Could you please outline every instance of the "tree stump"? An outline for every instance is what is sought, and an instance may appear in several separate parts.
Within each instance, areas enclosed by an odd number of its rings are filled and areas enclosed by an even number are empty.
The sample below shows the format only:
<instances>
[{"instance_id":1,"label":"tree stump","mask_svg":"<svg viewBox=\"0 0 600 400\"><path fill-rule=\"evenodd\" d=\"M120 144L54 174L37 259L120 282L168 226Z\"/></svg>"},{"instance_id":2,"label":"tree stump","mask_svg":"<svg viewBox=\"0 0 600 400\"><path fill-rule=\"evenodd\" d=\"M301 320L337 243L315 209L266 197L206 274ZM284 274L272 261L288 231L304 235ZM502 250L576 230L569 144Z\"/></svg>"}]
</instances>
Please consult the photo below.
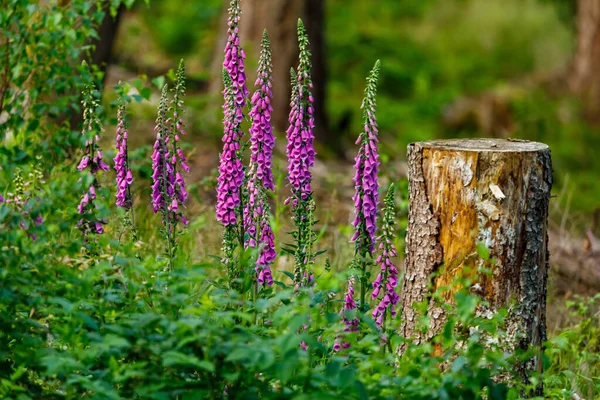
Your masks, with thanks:
<instances>
[{"instance_id":1,"label":"tree stump","mask_svg":"<svg viewBox=\"0 0 600 400\"><path fill-rule=\"evenodd\" d=\"M492 311L517 301L509 317L516 321L515 347L542 346L546 339L546 300L548 268L547 231L548 209L552 179L550 151L547 145L530 141L494 139L461 139L455 140L441 140L413 143L408 146L409 216L406 244L406 266L402 292L402 319L400 335L419 343L430 339L442 330L446 319L444 310L431 300L427 306L431 323L429 332L422 334L417 328L419 316L413 305L429 298L440 287L452 287L453 279L466 274L477 283L473 288L488 301ZM519 373L526 382L529 370L541 371L541 359L536 358L521 366ZM477 249L478 243L483 243L489 250L489 262L480 257ZM477 274L477 267L490 267L492 274ZM451 301L455 290L444 291L444 297Z\"/></svg>"}]
</instances>

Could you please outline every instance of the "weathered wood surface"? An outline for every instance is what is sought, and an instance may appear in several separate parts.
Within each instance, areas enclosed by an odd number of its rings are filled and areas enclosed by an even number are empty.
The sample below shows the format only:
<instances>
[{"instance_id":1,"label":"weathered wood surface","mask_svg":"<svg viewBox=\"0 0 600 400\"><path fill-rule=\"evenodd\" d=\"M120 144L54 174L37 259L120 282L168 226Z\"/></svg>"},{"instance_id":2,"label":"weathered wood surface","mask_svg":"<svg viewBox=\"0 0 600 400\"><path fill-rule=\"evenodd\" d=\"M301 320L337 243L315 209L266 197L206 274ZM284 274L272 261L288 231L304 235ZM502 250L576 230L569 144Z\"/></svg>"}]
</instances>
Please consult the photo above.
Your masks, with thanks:
<instances>
[{"instance_id":1,"label":"weathered wood surface","mask_svg":"<svg viewBox=\"0 0 600 400\"><path fill-rule=\"evenodd\" d=\"M466 276L478 283L470 289L486 298L492 310L516 302L509 319L514 321L515 347L541 346L546 339L546 292L549 263L547 226L548 206L552 181L552 172L549 147L541 143L495 139L466 139L462 140L443 140L415 143L408 146L409 202L409 217L406 241L406 266L402 292L402 320L400 334L419 343L430 339L440 331L446 320L443 308L430 301L427 314L431 318L430 331L423 335L416 329L419 316L412 304L429 299L432 290L444 287L452 288L442 293L450 303L457 286L452 284L459 276ZM521 366L523 380L527 379L527 370L542 370L538 357ZM494 262L486 261L479 256L476 245L481 242L486 245ZM492 270L491 275L477 273L477 267L486 267ZM434 273L440 274L432 279Z\"/></svg>"}]
</instances>

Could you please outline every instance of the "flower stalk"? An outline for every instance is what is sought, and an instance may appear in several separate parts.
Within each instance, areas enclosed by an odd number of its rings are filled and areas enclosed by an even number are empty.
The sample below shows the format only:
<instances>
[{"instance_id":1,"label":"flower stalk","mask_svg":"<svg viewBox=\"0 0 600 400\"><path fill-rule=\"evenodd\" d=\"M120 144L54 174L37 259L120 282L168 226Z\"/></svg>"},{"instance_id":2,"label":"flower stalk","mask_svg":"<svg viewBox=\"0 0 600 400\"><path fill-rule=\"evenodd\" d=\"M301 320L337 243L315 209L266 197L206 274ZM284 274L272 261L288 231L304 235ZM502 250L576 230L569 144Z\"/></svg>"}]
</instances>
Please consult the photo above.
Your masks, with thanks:
<instances>
[{"instance_id":1,"label":"flower stalk","mask_svg":"<svg viewBox=\"0 0 600 400\"><path fill-rule=\"evenodd\" d=\"M116 194L116 206L124 209L125 213L123 219L123 232L127 229L131 229L132 238L134 242L138 240L137 231L135 225L133 202L131 188L133 177L129 164L128 143L128 137L126 105L124 98L120 96L117 112L116 147L116 154L113 160L115 164L117 193Z\"/></svg>"},{"instance_id":2,"label":"flower stalk","mask_svg":"<svg viewBox=\"0 0 600 400\"><path fill-rule=\"evenodd\" d=\"M223 143L223 149L220 155L219 176L217 180L217 195L216 218L224 226L223 243L224 263L227 268L230 286L239 275L238 267L234 258L234 254L237 247L244 244L239 241L240 233L243 229L242 202L242 189L244 181L244 171L241 160L240 143L242 135L241 124L243 118L242 109L236 106L236 95L231 78L227 70L223 68L223 73L225 104L223 105L224 115L223 124L224 128Z\"/></svg>"},{"instance_id":3,"label":"flower stalk","mask_svg":"<svg viewBox=\"0 0 600 400\"><path fill-rule=\"evenodd\" d=\"M224 51L223 72L224 92L224 120L223 151L221 152L217 190L216 218L224 226L223 241L223 261L227 268L230 287L233 287L235 279L239 276L240 269L234 258L235 251L238 246L243 250L246 239L244 216L245 177L240 144L243 133L240 125L244 118L243 109L246 105L249 94L246 84L246 79L244 61L246 55L240 44L239 29L239 24L241 17L240 0L231 0L228 12L228 37Z\"/></svg>"},{"instance_id":4,"label":"flower stalk","mask_svg":"<svg viewBox=\"0 0 600 400\"><path fill-rule=\"evenodd\" d=\"M393 243L395 219L394 185L392 183L388 190L384 201L383 224L381 234L378 238L380 254L375 263L380 266L380 271L376 279L372 285L373 289L372 296L373 301L380 297L378 305L373 311L372 316L379 328L385 333L385 322L388 315L393 318L397 315L395 307L399 300L399 296L396 290L399 272L393 263L392 258L397 256L397 252Z\"/></svg>"},{"instance_id":5,"label":"flower stalk","mask_svg":"<svg viewBox=\"0 0 600 400\"><path fill-rule=\"evenodd\" d=\"M380 64L379 59L375 64L367 79L364 98L361 107L363 111L363 129L356 142L360 147L355 160L355 193L353 197L355 208L355 216L353 222L355 233L351 240L355 243L355 254L352 267L359 269L360 291L359 309L363 312L367 310L366 297L369 281L368 269L371 264L376 242L378 195L378 168L379 164L378 145L378 131L376 117L376 95Z\"/></svg>"},{"instance_id":6,"label":"flower stalk","mask_svg":"<svg viewBox=\"0 0 600 400\"><path fill-rule=\"evenodd\" d=\"M167 84L163 86L158 109L155 129L156 137L152 159L153 175L152 196L153 212L161 214L163 227L162 232L166 242L165 254L167 258L169 270L173 268L177 249L177 238L181 233L177 228L180 221L184 226L188 226L188 221L183 212L184 203L187 199L186 184L181 172L189 172L190 168L187 164L187 160L180 146L181 137L186 134L185 127L182 117L183 109L183 98L185 94L185 72L183 60L180 60L176 76L173 98L169 100L169 90Z\"/></svg>"},{"instance_id":7,"label":"flower stalk","mask_svg":"<svg viewBox=\"0 0 600 400\"><path fill-rule=\"evenodd\" d=\"M80 202L78 208L78 213L82 216L77 225L82 232L86 241L89 234L101 234L105 231L103 226L105 223L97 214L97 204L95 203L100 186L97 176L98 171L108 171L109 167L103 160L102 153L99 144L101 128L100 121L97 116L98 100L94 97L93 90L93 86L89 85L84 88L82 103L84 112L83 119L84 119L82 133L86 140L83 155L77 167L79 171L87 171L88 176L91 177L91 182Z\"/></svg>"},{"instance_id":8,"label":"flower stalk","mask_svg":"<svg viewBox=\"0 0 600 400\"><path fill-rule=\"evenodd\" d=\"M182 211L184 204L188 197L187 186L181 172L190 173L190 168L187 163L187 159L181 147L181 138L187 134L182 116L184 112L183 106L186 87L185 78L185 68L183 60L180 60L177 71L175 85L172 89L173 95L168 110L172 115L170 121L170 127L168 141L171 145L171 158L170 162L172 166L175 179L173 183L174 192L174 196L171 200L171 208L177 222L181 221L185 227L188 225L188 221Z\"/></svg>"},{"instance_id":9,"label":"flower stalk","mask_svg":"<svg viewBox=\"0 0 600 400\"><path fill-rule=\"evenodd\" d=\"M255 266L257 284L271 286L273 282L270 267L276 257L273 232L270 223L270 208L268 202L268 193L273 191L275 186L272 170L272 156L275 140L271 123L272 103L272 67L270 43L266 29L263 33L257 78L255 82L256 90L251 99L252 108L249 114L252 121L250 132L251 153L247 184L247 199L244 209L244 222L246 235L244 244L246 248L258 248L258 255Z\"/></svg>"},{"instance_id":10,"label":"flower stalk","mask_svg":"<svg viewBox=\"0 0 600 400\"><path fill-rule=\"evenodd\" d=\"M315 205L312 199L312 175L310 170L314 165L315 160L314 139L314 99L311 93L313 86L311 76L311 63L308 37L303 22L298 20L298 38L300 51L298 67L296 71L291 71L292 86L291 107L289 118L289 127L286 131L287 135L288 179L291 190L291 196L285 201L292 204L293 220L297 229L292 234L295 241L294 246L286 251L293 252L295 257L294 276L294 283L296 287L305 286L309 283L311 275L309 268L313 255L311 250L316 238L313 229L315 219L309 217L315 213Z\"/></svg>"}]
</instances>

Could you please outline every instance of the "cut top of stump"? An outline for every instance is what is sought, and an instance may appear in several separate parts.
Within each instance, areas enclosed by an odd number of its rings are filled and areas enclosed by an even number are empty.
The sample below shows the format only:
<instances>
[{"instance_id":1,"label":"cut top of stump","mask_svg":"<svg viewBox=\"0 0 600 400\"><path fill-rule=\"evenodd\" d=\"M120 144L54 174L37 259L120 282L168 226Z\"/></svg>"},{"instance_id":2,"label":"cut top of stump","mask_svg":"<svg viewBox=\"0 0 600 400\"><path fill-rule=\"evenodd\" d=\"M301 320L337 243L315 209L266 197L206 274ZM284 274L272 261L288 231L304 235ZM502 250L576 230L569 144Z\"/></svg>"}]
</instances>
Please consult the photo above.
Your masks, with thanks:
<instances>
[{"instance_id":1,"label":"cut top of stump","mask_svg":"<svg viewBox=\"0 0 600 400\"><path fill-rule=\"evenodd\" d=\"M515 139L498 139L477 138L473 139L458 139L434 140L419 142L417 144L424 148L449 150L458 151L481 152L535 152L547 150L549 147L545 144L531 141Z\"/></svg>"}]
</instances>

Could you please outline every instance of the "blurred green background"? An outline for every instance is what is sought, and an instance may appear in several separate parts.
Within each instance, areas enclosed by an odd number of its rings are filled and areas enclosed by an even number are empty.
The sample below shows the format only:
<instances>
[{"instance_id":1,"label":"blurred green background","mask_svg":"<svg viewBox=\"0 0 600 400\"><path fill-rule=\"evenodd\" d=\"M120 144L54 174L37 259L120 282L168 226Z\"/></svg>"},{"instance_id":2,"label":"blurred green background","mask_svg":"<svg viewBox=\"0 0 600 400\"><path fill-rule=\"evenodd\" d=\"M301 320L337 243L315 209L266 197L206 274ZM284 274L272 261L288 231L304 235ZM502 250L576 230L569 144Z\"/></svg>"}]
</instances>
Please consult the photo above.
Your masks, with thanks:
<instances>
[{"instance_id":1,"label":"blurred green background","mask_svg":"<svg viewBox=\"0 0 600 400\"><path fill-rule=\"evenodd\" d=\"M378 100L378 116L384 160L403 161L408 142L438 138L484 136L520 138L544 142L551 146L555 171L555 218L561 219L567 212L569 228L580 231L588 227L590 215L598 205L600 194L600 159L595 155L600 146L600 128L586 112L585 98L568 86L577 42L577 8L574 0L324 0L322 31L323 40L326 129L329 133L319 144L321 159L330 161L353 157L353 139L360 130L360 105L366 75L377 58L382 60L382 74ZM189 114L194 139L206 146L218 148L219 134L218 91L214 90L215 65L219 66L221 41L226 0L152 0L150 6L139 4L121 16L108 74L108 92L116 81L140 74L148 74L150 78L166 73L181 58L185 58L190 78ZM251 89L258 50L256 44L242 36L248 55L247 70ZM272 15L253 15L248 16L258 25L265 18L265 25L281 23ZM154 117L150 104L148 113L138 112L138 119L146 115L149 125ZM246 0L242 7L258 8L252 0ZM287 102L280 101L274 107L287 110ZM342 152L328 151L334 141ZM314 0L296 1L313 8ZM273 63L284 62L275 51ZM139 130L148 130L142 123Z\"/></svg>"}]
</instances>

